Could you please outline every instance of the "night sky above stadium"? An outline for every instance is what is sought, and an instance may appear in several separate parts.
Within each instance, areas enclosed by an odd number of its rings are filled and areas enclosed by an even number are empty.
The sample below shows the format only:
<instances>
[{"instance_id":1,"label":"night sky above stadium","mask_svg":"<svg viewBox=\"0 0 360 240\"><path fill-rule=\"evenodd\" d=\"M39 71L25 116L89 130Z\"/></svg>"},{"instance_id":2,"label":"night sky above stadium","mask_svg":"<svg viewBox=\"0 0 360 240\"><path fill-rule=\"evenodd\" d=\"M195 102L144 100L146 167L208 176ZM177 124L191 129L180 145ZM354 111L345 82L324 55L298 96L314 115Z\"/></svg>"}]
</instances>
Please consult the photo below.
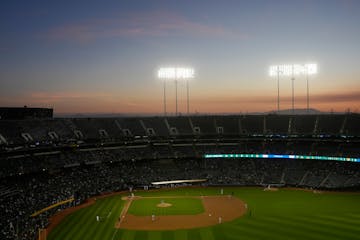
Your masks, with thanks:
<instances>
[{"instance_id":1,"label":"night sky above stadium","mask_svg":"<svg viewBox=\"0 0 360 240\"><path fill-rule=\"evenodd\" d=\"M318 63L318 75L310 77L310 107L325 111L360 111L360 0L321 0L285 1L256 0L252 1L176 0L86 1L15 1L2 1L0 11L0 106L11 106L54 107L56 113L163 113L163 82L155 77L158 67L172 65L194 67L196 77L190 82L191 112L208 113L240 113L276 110L277 89L276 78L269 77L268 70L269 65L314 62ZM295 108L306 108L306 77L300 76L295 79ZM280 80L281 109L291 109L291 80L283 76ZM179 111L186 113L186 84L179 83ZM167 84L168 111L174 113L175 85Z\"/></svg>"}]
</instances>

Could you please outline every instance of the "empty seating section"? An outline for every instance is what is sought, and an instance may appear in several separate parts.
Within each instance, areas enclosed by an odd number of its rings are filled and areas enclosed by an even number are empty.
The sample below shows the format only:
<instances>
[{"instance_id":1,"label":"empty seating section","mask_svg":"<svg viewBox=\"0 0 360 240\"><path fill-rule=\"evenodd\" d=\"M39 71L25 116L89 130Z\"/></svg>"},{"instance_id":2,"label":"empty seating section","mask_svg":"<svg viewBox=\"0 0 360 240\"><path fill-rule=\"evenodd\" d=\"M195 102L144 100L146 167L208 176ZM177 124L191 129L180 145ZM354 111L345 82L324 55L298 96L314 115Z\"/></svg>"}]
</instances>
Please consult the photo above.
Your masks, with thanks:
<instances>
[{"instance_id":1,"label":"empty seating section","mask_svg":"<svg viewBox=\"0 0 360 240\"><path fill-rule=\"evenodd\" d=\"M269 115L267 116L266 117L266 133L269 134L277 134L284 135L288 134L289 126L289 121L291 117L284 115L286 116L278 115L280 116L274 115Z\"/></svg>"},{"instance_id":2,"label":"empty seating section","mask_svg":"<svg viewBox=\"0 0 360 240\"><path fill-rule=\"evenodd\" d=\"M75 131L76 130L80 130L83 135L85 139L100 139L98 129L101 128L97 119L87 118L81 118L77 119L74 119L73 122L76 127Z\"/></svg>"},{"instance_id":3,"label":"empty seating section","mask_svg":"<svg viewBox=\"0 0 360 240\"><path fill-rule=\"evenodd\" d=\"M253 115L255 116L249 115L245 115L241 117L241 132L247 134L260 134L260 135L264 134L264 116L262 115Z\"/></svg>"},{"instance_id":4,"label":"empty seating section","mask_svg":"<svg viewBox=\"0 0 360 240\"><path fill-rule=\"evenodd\" d=\"M168 117L167 120L170 128L176 128L178 132L179 135L193 135L193 130L190 124L189 118L187 117Z\"/></svg>"},{"instance_id":5,"label":"empty seating section","mask_svg":"<svg viewBox=\"0 0 360 240\"><path fill-rule=\"evenodd\" d=\"M22 126L19 121L11 121L1 120L0 123L0 133L6 140L9 144L19 145L25 142L25 140L21 137L22 127Z\"/></svg>"},{"instance_id":6,"label":"empty seating section","mask_svg":"<svg viewBox=\"0 0 360 240\"><path fill-rule=\"evenodd\" d=\"M45 121L39 120L23 120L21 124L22 128L22 133L29 133L36 143L37 142L41 142L50 141L52 140L48 134L48 133L50 130L49 126Z\"/></svg>"},{"instance_id":7,"label":"empty seating section","mask_svg":"<svg viewBox=\"0 0 360 240\"><path fill-rule=\"evenodd\" d=\"M59 139L65 141L65 140L75 138L74 133L71 128L69 128L66 124L66 120L60 119L53 119L49 120L42 120L44 121L46 126L48 126L48 132L54 132L58 135Z\"/></svg>"},{"instance_id":8,"label":"empty seating section","mask_svg":"<svg viewBox=\"0 0 360 240\"><path fill-rule=\"evenodd\" d=\"M300 115L293 118L293 121L292 132L296 134L309 135L315 134L314 133L315 125L317 116L313 115Z\"/></svg>"},{"instance_id":9,"label":"empty seating section","mask_svg":"<svg viewBox=\"0 0 360 240\"><path fill-rule=\"evenodd\" d=\"M203 135L215 135L217 134L217 130L215 126L215 122L213 117L205 116L201 116L197 117L192 117L190 118L193 125L193 127L199 127L200 129L200 133Z\"/></svg>"},{"instance_id":10,"label":"empty seating section","mask_svg":"<svg viewBox=\"0 0 360 240\"><path fill-rule=\"evenodd\" d=\"M142 122L143 121L146 128L151 128L153 129L156 136L160 136L167 137L169 136L169 130L166 125L163 117L150 117L148 118L141 118Z\"/></svg>"},{"instance_id":11,"label":"empty seating section","mask_svg":"<svg viewBox=\"0 0 360 240\"><path fill-rule=\"evenodd\" d=\"M320 134L339 135L343 124L345 119L345 116L343 115L320 115L319 117L319 121L318 126L317 133Z\"/></svg>"},{"instance_id":12,"label":"empty seating section","mask_svg":"<svg viewBox=\"0 0 360 240\"><path fill-rule=\"evenodd\" d=\"M10 121L4 120L0 120L0 133L9 145L21 145L27 143L37 143L41 144L53 142L66 142L72 139L90 140L94 141L107 139L112 140L117 140L148 136L154 138L159 138L166 139L170 136L174 137L178 136L217 137L244 137L248 136L255 137L264 135L270 137L303 136L334 137L345 136L360 136L360 115L354 114L339 115L333 114L331 115L301 115L297 116L279 115L257 115L235 116L202 116L180 117L152 117L130 118L126 117L122 118L85 118ZM25 139L21 134L28 133L32 139ZM82 136L77 136L76 131L81 131ZM50 132L54 132L56 136L49 134ZM0 145L5 143L1 140Z\"/></svg>"},{"instance_id":13,"label":"empty seating section","mask_svg":"<svg viewBox=\"0 0 360 240\"><path fill-rule=\"evenodd\" d=\"M74 119L74 122L77 128L77 129L81 131L85 138L94 139L108 138L117 139L121 137L122 133L120 129L116 124L114 119L110 118L105 118L91 119L86 118L82 119Z\"/></svg>"},{"instance_id":14,"label":"empty seating section","mask_svg":"<svg viewBox=\"0 0 360 240\"><path fill-rule=\"evenodd\" d=\"M121 125L121 129L125 130L125 129L130 131L130 134L133 136L147 136L146 130L144 128L141 124L140 119L141 118L118 118L120 119L116 119L119 125L120 127Z\"/></svg>"},{"instance_id":15,"label":"empty seating section","mask_svg":"<svg viewBox=\"0 0 360 240\"><path fill-rule=\"evenodd\" d=\"M111 118L103 118L99 119L96 120L98 120L97 123L98 128L97 130L99 136L99 130L105 130L105 131L109 138L116 139L120 138L123 134L119 127L116 124L115 119ZM103 135L102 138L107 137Z\"/></svg>"},{"instance_id":16,"label":"empty seating section","mask_svg":"<svg viewBox=\"0 0 360 240\"><path fill-rule=\"evenodd\" d=\"M360 134L360 114L350 114L346 116L346 122L344 128L344 135L359 136Z\"/></svg>"},{"instance_id":17,"label":"empty seating section","mask_svg":"<svg viewBox=\"0 0 360 240\"><path fill-rule=\"evenodd\" d=\"M216 123L216 127L222 127L223 129L223 133L224 135L237 136L241 134L239 127L239 117L235 116L215 116L214 118Z\"/></svg>"}]
</instances>

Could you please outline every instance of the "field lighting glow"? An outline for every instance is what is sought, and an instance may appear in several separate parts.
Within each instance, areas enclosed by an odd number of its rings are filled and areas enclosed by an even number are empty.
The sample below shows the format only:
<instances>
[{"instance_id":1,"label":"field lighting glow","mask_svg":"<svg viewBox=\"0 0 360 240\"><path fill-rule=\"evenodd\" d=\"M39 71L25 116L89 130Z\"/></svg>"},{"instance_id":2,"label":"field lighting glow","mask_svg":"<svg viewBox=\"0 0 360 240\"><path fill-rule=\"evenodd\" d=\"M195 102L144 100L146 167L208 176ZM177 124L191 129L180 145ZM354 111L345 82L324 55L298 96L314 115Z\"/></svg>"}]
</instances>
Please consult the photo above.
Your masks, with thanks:
<instances>
[{"instance_id":1,"label":"field lighting glow","mask_svg":"<svg viewBox=\"0 0 360 240\"><path fill-rule=\"evenodd\" d=\"M297 159L312 160L316 160L337 161L356 162L360 162L360 158L339 157L323 156L298 155L293 155L273 154L206 154L205 153L204 158L251 158L272 159Z\"/></svg>"},{"instance_id":2,"label":"field lighting glow","mask_svg":"<svg viewBox=\"0 0 360 240\"><path fill-rule=\"evenodd\" d=\"M313 63L309 64L294 64L276 65L270 66L269 71L269 75L272 76L276 76L280 75L282 76L309 75L313 75L317 73L317 64Z\"/></svg>"},{"instance_id":3,"label":"field lighting glow","mask_svg":"<svg viewBox=\"0 0 360 240\"><path fill-rule=\"evenodd\" d=\"M158 71L158 78L163 79L175 79L173 80L182 79L189 79L194 78L194 72L195 72L193 68L188 68L172 67L168 67L166 68L160 68Z\"/></svg>"}]
</instances>

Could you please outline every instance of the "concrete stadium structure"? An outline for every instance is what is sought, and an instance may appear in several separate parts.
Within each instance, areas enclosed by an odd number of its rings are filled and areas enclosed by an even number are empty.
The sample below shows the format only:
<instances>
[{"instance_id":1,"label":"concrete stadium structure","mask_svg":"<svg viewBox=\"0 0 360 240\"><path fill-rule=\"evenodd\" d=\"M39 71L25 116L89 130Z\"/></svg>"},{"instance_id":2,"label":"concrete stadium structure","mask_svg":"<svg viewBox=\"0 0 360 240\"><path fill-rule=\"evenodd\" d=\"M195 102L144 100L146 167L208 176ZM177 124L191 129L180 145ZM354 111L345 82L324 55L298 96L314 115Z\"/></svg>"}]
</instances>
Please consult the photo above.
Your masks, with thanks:
<instances>
[{"instance_id":1,"label":"concrete stadium structure","mask_svg":"<svg viewBox=\"0 0 360 240\"><path fill-rule=\"evenodd\" d=\"M0 187L1 211L4 215L0 223L2 231L0 235L2 239L35 239L38 228L46 227L49 217L60 208L67 208L69 204L62 205L45 212L36 218L30 217L33 213L54 203L74 197L76 205L92 196L107 192L111 192L146 186L151 187L151 182L179 179L207 179L205 185L216 185L265 186L269 185L284 186L309 187L319 189L356 189L360 187L360 164L353 162L281 159L205 159L204 154L284 154L360 158L360 114L330 115L253 115L217 116L153 117L89 118L38 119L20 120L0 120L0 144L1 154Z\"/></svg>"}]
</instances>

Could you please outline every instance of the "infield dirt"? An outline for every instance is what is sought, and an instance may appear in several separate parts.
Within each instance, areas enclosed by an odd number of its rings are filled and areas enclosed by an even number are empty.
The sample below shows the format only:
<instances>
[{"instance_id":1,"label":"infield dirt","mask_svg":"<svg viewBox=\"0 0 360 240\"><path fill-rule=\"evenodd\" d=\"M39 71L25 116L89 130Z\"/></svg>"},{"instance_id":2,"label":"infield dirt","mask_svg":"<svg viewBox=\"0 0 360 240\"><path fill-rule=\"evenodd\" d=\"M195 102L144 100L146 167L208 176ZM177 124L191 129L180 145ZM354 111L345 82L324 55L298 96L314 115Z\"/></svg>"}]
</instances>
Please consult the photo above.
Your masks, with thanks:
<instances>
[{"instance_id":1,"label":"infield dirt","mask_svg":"<svg viewBox=\"0 0 360 240\"><path fill-rule=\"evenodd\" d=\"M124 210L115 225L116 228L138 230L167 230L186 229L209 226L230 221L242 216L246 211L245 203L238 198L230 196L202 196L198 197L192 197L201 199L204 207L204 213L193 215L178 215L156 216L153 221L152 216L137 216L127 213L127 211L134 199L130 198L124 198L123 200L127 201L124 207ZM188 196L180 196L178 197L167 197L170 198L192 198ZM143 197L137 196L136 199L140 199Z\"/></svg>"}]
</instances>

